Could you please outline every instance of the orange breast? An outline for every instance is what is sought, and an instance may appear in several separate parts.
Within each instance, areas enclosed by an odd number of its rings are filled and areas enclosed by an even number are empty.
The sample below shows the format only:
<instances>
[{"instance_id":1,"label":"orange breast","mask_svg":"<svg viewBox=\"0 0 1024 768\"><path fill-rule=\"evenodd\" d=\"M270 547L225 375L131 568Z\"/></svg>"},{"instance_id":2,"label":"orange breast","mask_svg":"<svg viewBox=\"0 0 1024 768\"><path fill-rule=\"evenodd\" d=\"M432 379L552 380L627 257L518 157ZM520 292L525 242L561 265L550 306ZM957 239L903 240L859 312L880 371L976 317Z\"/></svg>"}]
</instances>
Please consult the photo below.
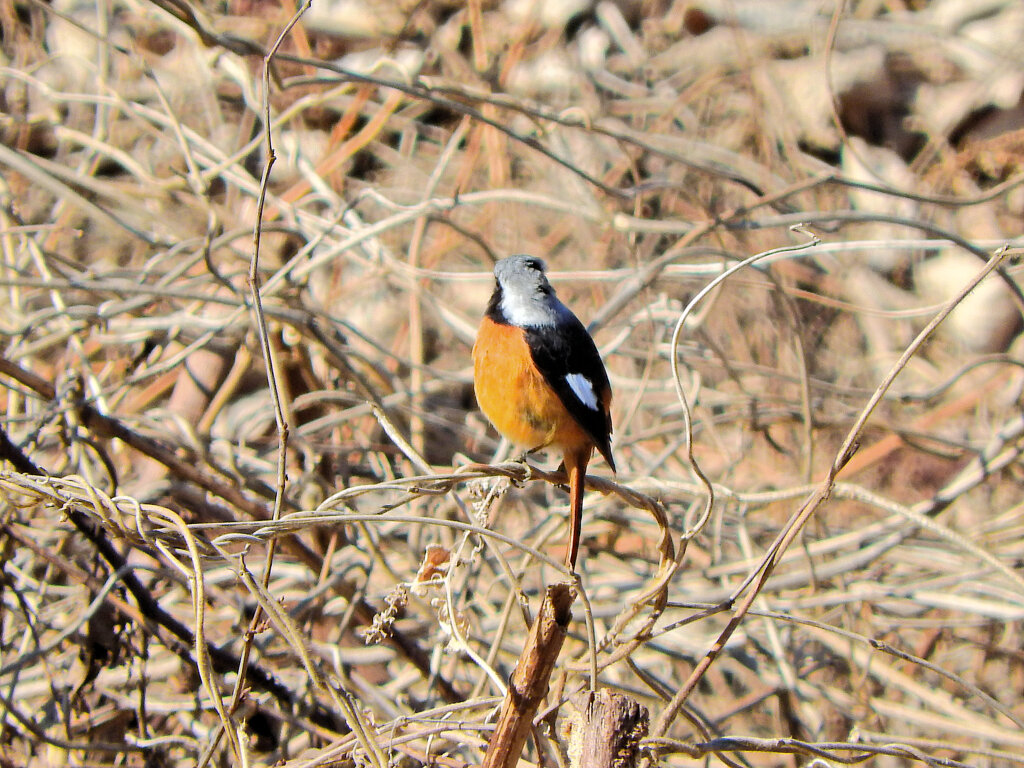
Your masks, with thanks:
<instances>
[{"instance_id":1,"label":"orange breast","mask_svg":"<svg viewBox=\"0 0 1024 768\"><path fill-rule=\"evenodd\" d=\"M475 392L480 408L501 434L517 446L531 450L551 445L567 450L577 450L592 443L536 368L521 329L514 326L502 325L485 318L481 324L473 351Z\"/></svg>"}]
</instances>

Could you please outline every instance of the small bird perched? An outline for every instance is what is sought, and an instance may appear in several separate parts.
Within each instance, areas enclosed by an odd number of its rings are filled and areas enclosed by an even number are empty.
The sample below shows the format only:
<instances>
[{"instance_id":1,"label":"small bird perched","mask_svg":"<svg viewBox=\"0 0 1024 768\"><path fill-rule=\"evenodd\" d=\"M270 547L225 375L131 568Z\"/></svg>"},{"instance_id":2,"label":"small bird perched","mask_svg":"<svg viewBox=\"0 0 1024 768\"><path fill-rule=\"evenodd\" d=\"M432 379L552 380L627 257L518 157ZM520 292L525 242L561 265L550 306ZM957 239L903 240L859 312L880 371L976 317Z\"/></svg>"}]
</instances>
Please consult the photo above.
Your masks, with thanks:
<instances>
[{"instance_id":1,"label":"small bird perched","mask_svg":"<svg viewBox=\"0 0 1024 768\"><path fill-rule=\"evenodd\" d=\"M609 380L595 343L577 317L557 297L546 276L544 261L523 254L501 259L494 267L496 284L480 326L473 350L475 394L481 410L507 440L530 451L550 446L562 449L570 494L570 538L564 563L574 572L580 542L585 473L595 447L615 472L610 443L612 395Z\"/></svg>"}]
</instances>

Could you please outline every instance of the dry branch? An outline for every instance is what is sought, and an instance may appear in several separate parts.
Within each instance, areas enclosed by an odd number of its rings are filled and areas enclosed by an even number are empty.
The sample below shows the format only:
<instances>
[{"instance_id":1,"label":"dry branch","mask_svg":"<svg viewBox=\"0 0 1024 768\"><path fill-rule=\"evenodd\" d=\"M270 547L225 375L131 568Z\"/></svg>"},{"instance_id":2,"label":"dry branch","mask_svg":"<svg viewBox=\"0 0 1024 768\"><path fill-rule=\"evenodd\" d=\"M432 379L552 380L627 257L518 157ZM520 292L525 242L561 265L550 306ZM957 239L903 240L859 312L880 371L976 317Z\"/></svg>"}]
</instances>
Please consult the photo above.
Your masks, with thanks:
<instances>
[{"instance_id":1,"label":"dry branch","mask_svg":"<svg viewBox=\"0 0 1024 768\"><path fill-rule=\"evenodd\" d=\"M548 690L550 678L560 652L571 617L571 606L576 594L570 583L560 583L548 587L542 604L508 685L508 691L502 705L482 764L483 768L515 768L533 726L533 719Z\"/></svg>"}]
</instances>

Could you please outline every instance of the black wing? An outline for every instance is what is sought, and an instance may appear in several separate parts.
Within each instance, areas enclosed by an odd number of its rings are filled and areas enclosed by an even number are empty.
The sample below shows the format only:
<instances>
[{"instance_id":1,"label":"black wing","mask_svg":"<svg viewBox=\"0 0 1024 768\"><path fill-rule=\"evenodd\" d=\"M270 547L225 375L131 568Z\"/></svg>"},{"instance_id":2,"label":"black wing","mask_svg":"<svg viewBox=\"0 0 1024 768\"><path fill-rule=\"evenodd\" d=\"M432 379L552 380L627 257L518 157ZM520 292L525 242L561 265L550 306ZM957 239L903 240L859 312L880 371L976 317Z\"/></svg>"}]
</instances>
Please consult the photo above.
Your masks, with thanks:
<instances>
[{"instance_id":1,"label":"black wing","mask_svg":"<svg viewBox=\"0 0 1024 768\"><path fill-rule=\"evenodd\" d=\"M570 314L557 325L525 328L526 337L536 366L570 413L592 440L611 468L615 470L610 444L610 436L612 429L610 414L605 406L605 399L610 391L610 382L594 341L577 318ZM572 374L583 375L591 384L595 395L597 408L591 408L576 394L566 377Z\"/></svg>"}]
</instances>

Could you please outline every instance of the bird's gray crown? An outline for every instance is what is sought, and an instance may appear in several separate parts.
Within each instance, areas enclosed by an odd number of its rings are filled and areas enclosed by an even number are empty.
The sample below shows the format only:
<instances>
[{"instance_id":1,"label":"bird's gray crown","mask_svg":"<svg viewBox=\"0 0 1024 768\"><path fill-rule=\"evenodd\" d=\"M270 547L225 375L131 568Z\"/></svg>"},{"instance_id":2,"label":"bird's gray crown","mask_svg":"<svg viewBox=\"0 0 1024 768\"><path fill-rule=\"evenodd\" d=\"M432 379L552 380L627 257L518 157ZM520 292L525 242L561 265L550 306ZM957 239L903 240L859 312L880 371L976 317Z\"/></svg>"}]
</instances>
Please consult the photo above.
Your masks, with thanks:
<instances>
[{"instance_id":1,"label":"bird's gray crown","mask_svg":"<svg viewBox=\"0 0 1024 768\"><path fill-rule=\"evenodd\" d=\"M558 299L545 274L545 263L541 259L525 255L514 255L501 260L494 266L494 273L501 292L500 309L505 318L514 325L522 327L531 327L555 325L563 315L572 314Z\"/></svg>"}]
</instances>

